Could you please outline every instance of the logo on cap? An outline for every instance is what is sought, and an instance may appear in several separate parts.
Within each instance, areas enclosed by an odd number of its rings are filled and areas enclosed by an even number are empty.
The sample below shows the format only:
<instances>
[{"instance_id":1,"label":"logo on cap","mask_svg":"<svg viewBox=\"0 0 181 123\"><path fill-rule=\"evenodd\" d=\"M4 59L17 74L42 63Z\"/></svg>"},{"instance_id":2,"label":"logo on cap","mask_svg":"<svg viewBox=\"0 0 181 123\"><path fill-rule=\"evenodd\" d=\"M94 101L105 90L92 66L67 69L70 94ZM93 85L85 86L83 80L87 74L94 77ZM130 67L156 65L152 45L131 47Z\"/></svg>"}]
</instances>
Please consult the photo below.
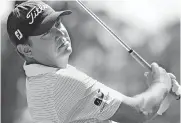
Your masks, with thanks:
<instances>
[{"instance_id":1,"label":"logo on cap","mask_svg":"<svg viewBox=\"0 0 181 123\"><path fill-rule=\"evenodd\" d=\"M27 13L26 18L28 18L26 19L31 18L31 22L30 20L29 24L33 24L34 23L34 19L41 13L43 13L41 12L47 8L49 7L46 5L37 5L39 6L35 6Z\"/></svg>"},{"instance_id":2,"label":"logo on cap","mask_svg":"<svg viewBox=\"0 0 181 123\"><path fill-rule=\"evenodd\" d=\"M18 28L15 32L15 36L20 40L23 38L23 35L19 29Z\"/></svg>"}]
</instances>

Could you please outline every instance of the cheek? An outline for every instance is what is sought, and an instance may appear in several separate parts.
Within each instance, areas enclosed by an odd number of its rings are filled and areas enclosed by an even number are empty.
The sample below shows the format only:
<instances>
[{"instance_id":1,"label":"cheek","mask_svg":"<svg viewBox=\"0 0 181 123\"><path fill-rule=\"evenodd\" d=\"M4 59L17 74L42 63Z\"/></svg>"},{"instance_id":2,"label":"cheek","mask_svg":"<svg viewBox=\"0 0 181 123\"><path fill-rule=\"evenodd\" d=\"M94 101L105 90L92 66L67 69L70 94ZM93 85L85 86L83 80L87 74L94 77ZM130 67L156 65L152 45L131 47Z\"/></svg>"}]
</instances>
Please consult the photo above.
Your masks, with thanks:
<instances>
[{"instance_id":1,"label":"cheek","mask_svg":"<svg viewBox=\"0 0 181 123\"><path fill-rule=\"evenodd\" d=\"M42 57L51 58L49 57L53 58L54 48L53 44L49 42L44 42L40 44L37 43L35 47L34 45L33 52L33 54L37 57Z\"/></svg>"},{"instance_id":2,"label":"cheek","mask_svg":"<svg viewBox=\"0 0 181 123\"><path fill-rule=\"evenodd\" d=\"M53 58L55 55L55 47L53 43L48 43L45 47L44 46L42 50L44 51L45 55L47 55L47 57Z\"/></svg>"},{"instance_id":3,"label":"cheek","mask_svg":"<svg viewBox=\"0 0 181 123\"><path fill-rule=\"evenodd\" d=\"M55 49L55 45L54 44L50 44L48 48L47 47L47 51L51 58L52 56L52 58L55 57L56 53Z\"/></svg>"}]
</instances>

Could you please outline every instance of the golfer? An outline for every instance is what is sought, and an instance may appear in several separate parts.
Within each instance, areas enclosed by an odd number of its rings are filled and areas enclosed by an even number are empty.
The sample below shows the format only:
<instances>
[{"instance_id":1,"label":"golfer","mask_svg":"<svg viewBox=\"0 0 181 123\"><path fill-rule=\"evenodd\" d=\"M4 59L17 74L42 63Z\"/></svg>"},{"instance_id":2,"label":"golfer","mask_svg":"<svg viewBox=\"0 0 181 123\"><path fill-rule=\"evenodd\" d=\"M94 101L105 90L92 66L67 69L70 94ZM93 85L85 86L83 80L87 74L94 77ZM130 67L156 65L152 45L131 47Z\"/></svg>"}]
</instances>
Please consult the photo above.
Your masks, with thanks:
<instances>
[{"instance_id":1,"label":"golfer","mask_svg":"<svg viewBox=\"0 0 181 123\"><path fill-rule=\"evenodd\" d=\"M151 78L151 85L149 89L142 93L133 97L129 97L117 92L110 88L93 79L84 73L72 66L68 64L69 57L72 51L71 40L68 33L61 20L65 15L71 14L71 10L67 10L56 12L49 6L43 2L39 1L27 1L17 6L10 14L7 21L7 30L12 43L16 46L18 54L25 60L24 69L26 76L26 87L28 108L34 123L106 123L114 121L116 122L133 123L141 123L150 119L158 110L160 105L169 92L172 86L172 82L171 79L174 79L173 75L169 74L161 67L154 63L151 66L152 70L149 74Z\"/></svg>"}]
</instances>

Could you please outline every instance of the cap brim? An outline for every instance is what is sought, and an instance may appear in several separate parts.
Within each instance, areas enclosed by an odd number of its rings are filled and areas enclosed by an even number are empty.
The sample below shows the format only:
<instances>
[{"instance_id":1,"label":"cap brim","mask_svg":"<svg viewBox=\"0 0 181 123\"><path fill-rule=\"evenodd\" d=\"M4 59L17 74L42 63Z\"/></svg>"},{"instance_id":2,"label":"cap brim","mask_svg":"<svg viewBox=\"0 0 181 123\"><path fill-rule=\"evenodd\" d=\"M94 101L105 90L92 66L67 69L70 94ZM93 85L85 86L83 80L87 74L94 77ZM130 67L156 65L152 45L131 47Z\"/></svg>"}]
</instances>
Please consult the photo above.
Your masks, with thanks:
<instances>
[{"instance_id":1,"label":"cap brim","mask_svg":"<svg viewBox=\"0 0 181 123\"><path fill-rule=\"evenodd\" d=\"M35 36L40 35L45 33L52 28L52 27L56 21L59 17L71 14L73 12L70 10L66 10L64 11L54 12L49 15L46 17L45 18L38 27L34 30L33 34L31 34L31 36Z\"/></svg>"}]
</instances>

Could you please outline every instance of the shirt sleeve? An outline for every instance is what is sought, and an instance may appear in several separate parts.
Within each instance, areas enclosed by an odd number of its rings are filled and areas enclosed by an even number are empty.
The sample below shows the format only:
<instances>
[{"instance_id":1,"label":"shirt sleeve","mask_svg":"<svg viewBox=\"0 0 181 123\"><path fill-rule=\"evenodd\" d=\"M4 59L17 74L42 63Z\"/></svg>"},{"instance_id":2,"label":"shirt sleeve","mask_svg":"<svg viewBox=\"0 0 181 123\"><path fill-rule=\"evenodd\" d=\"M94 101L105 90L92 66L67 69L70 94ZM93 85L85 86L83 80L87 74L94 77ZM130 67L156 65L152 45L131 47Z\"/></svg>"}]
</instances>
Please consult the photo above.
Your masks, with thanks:
<instances>
[{"instance_id":1,"label":"shirt sleeve","mask_svg":"<svg viewBox=\"0 0 181 123\"><path fill-rule=\"evenodd\" d=\"M70 68L64 71L64 70L59 71L56 73L60 76L57 78L59 78L58 82L55 87L55 98L57 103L55 103L57 108L56 109L59 115L58 115L61 120L65 118L64 122L66 123L71 122L78 121L78 123L80 123L79 121L91 121L91 122L95 121L97 122L109 119L116 112L122 101L122 95L118 92L108 87L94 79L88 76L82 72L74 68L70 67Z\"/></svg>"},{"instance_id":2,"label":"shirt sleeve","mask_svg":"<svg viewBox=\"0 0 181 123\"><path fill-rule=\"evenodd\" d=\"M97 81L93 79L90 81L96 81L96 83L94 85L87 89L86 93L85 93L83 98L78 101L78 102L72 110L68 117L72 120L71 121L91 119L96 119L97 121L101 121L106 120L112 117L117 110L120 105L122 101L122 98L120 93L112 89ZM119 97L119 98L117 97L118 95Z\"/></svg>"}]
</instances>

